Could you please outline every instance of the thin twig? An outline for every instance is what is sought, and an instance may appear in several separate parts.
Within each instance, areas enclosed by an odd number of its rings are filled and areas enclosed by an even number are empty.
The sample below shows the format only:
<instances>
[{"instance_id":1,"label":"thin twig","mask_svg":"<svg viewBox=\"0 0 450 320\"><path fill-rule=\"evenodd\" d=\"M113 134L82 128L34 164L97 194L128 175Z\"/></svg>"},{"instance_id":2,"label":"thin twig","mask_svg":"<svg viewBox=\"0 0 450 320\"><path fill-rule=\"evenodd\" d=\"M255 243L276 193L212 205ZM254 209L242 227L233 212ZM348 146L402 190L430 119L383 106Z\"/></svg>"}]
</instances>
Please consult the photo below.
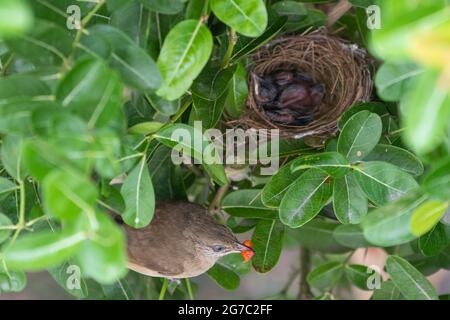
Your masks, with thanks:
<instances>
[{"instance_id":1,"label":"thin twig","mask_svg":"<svg viewBox=\"0 0 450 320\"><path fill-rule=\"evenodd\" d=\"M219 212L221 207L221 202L223 198L227 192L230 186L229 184L224 184L226 185L221 186L215 195L212 201L209 206L209 209L208 209L211 214L214 214Z\"/></svg>"},{"instance_id":2,"label":"thin twig","mask_svg":"<svg viewBox=\"0 0 450 320\"><path fill-rule=\"evenodd\" d=\"M297 297L298 300L310 300L313 296L310 287L307 281L307 276L311 269L311 254L308 248L300 247L300 278L299 291Z\"/></svg>"},{"instance_id":3,"label":"thin twig","mask_svg":"<svg viewBox=\"0 0 450 320\"><path fill-rule=\"evenodd\" d=\"M337 21L349 10L353 7L350 2L349 4L348 0L341 0L329 11L328 16L327 27L331 27Z\"/></svg>"}]
</instances>

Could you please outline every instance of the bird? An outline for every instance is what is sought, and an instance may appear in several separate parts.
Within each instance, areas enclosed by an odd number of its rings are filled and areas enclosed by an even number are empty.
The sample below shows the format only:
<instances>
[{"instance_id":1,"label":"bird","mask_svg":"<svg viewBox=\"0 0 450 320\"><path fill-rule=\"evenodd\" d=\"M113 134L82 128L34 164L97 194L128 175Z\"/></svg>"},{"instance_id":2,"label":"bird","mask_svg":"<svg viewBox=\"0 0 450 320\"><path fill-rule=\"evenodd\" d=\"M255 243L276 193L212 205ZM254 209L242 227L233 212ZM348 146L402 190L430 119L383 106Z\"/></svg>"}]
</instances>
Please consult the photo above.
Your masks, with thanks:
<instances>
[{"instance_id":1,"label":"bird","mask_svg":"<svg viewBox=\"0 0 450 320\"><path fill-rule=\"evenodd\" d=\"M268 106L272 105L278 95L278 91L276 86L273 81L272 77L268 76L260 77L255 73L251 73L254 81L254 87L255 99L260 105L264 105Z\"/></svg>"},{"instance_id":2,"label":"bird","mask_svg":"<svg viewBox=\"0 0 450 320\"><path fill-rule=\"evenodd\" d=\"M253 256L253 250L248 244L248 239L245 245L239 242L232 232L225 226L217 222L202 206L185 201L168 201L157 203L152 221L149 225L143 228L137 229L127 226L117 215L115 220L120 224L126 233L128 258L127 265L129 269L148 276L172 279L178 279L194 277L204 273L212 267L220 257L233 253L241 253L245 261Z\"/></svg>"},{"instance_id":3,"label":"bird","mask_svg":"<svg viewBox=\"0 0 450 320\"><path fill-rule=\"evenodd\" d=\"M324 93L324 88L322 84L315 84L311 86L303 85L305 84L294 83L285 88L281 94L279 99L281 107L284 108L295 109L301 112L308 113L312 108L309 107L317 107L321 103Z\"/></svg>"}]
</instances>

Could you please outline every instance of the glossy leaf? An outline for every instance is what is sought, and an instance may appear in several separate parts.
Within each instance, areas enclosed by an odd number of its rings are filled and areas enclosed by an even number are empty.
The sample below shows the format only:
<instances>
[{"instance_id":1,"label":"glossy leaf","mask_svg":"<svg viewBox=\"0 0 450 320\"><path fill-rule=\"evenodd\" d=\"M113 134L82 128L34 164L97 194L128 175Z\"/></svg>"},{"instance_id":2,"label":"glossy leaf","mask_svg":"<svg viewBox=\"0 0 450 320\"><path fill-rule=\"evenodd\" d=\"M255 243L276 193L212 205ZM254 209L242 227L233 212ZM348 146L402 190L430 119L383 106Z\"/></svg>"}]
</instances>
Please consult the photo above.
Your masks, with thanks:
<instances>
[{"instance_id":1,"label":"glossy leaf","mask_svg":"<svg viewBox=\"0 0 450 320\"><path fill-rule=\"evenodd\" d=\"M27 174L26 168L24 167L22 151L23 145L23 140L21 137L10 135L8 135L3 138L1 149L1 159L4 167L9 174L16 179L23 179Z\"/></svg>"},{"instance_id":2,"label":"glossy leaf","mask_svg":"<svg viewBox=\"0 0 450 320\"><path fill-rule=\"evenodd\" d=\"M442 223L437 223L431 230L419 238L418 246L422 254L426 256L436 256L450 244L450 234L447 234L447 227Z\"/></svg>"},{"instance_id":3,"label":"glossy leaf","mask_svg":"<svg viewBox=\"0 0 450 320\"><path fill-rule=\"evenodd\" d=\"M252 239L254 246L255 255L252 259L253 267L259 272L264 273L270 271L277 263L280 256L283 245L284 233L285 226L277 220L261 220L256 226Z\"/></svg>"},{"instance_id":4,"label":"glossy leaf","mask_svg":"<svg viewBox=\"0 0 450 320\"><path fill-rule=\"evenodd\" d=\"M62 106L67 108L88 122L88 128L103 128L107 127L120 130L124 127L124 114L122 108L122 92L123 88L118 75L111 70L101 61L92 59L87 59L79 63L63 78L58 87L56 95L57 99L61 102Z\"/></svg>"},{"instance_id":5,"label":"glossy leaf","mask_svg":"<svg viewBox=\"0 0 450 320\"><path fill-rule=\"evenodd\" d=\"M355 179L369 199L370 201L379 206L392 202L408 192L416 188L418 185L414 178L394 165L385 162L373 161L371 162L365 162L358 165L353 172Z\"/></svg>"},{"instance_id":6,"label":"glossy leaf","mask_svg":"<svg viewBox=\"0 0 450 320\"><path fill-rule=\"evenodd\" d=\"M370 242L378 246L392 246L408 242L417 237L411 233L410 222L414 209L418 207L424 200L424 197L414 193L408 195L381 207L371 211L362 221L362 226L365 238Z\"/></svg>"},{"instance_id":7,"label":"glossy leaf","mask_svg":"<svg viewBox=\"0 0 450 320\"><path fill-rule=\"evenodd\" d=\"M333 184L333 208L336 216L342 224L359 224L361 221L367 213L368 209L368 203L367 198L357 183L352 175L347 175L339 179L336 179Z\"/></svg>"},{"instance_id":8,"label":"glossy leaf","mask_svg":"<svg viewBox=\"0 0 450 320\"><path fill-rule=\"evenodd\" d=\"M287 164L280 168L276 174L271 177L262 190L261 197L262 202L265 206L270 207L277 208L280 204L282 199L287 191L297 179L301 175L305 172L304 171L298 170L291 172L291 163Z\"/></svg>"},{"instance_id":9,"label":"glossy leaf","mask_svg":"<svg viewBox=\"0 0 450 320\"><path fill-rule=\"evenodd\" d=\"M341 225L336 227L333 233L333 236L338 243L347 247L355 249L365 247L369 247L372 245L365 239L363 231L360 225Z\"/></svg>"},{"instance_id":10,"label":"glossy leaf","mask_svg":"<svg viewBox=\"0 0 450 320\"><path fill-rule=\"evenodd\" d=\"M389 256L386 263L386 268L392 280L401 293L406 299L413 300L437 300L438 296L435 290L429 281L406 260L398 256Z\"/></svg>"},{"instance_id":11,"label":"glossy leaf","mask_svg":"<svg viewBox=\"0 0 450 320\"><path fill-rule=\"evenodd\" d=\"M96 44L100 41L104 41L108 44L112 51L110 64L119 72L125 84L142 92L148 92L156 90L161 85L161 75L155 63L151 57L131 39L119 29L109 25L96 25L89 29L90 37L102 39L93 43ZM95 48L90 47L90 50L95 52ZM97 53L96 56L102 56L102 54ZM88 48L91 44L85 44Z\"/></svg>"},{"instance_id":12,"label":"glossy leaf","mask_svg":"<svg viewBox=\"0 0 450 320\"><path fill-rule=\"evenodd\" d=\"M337 150L347 158L349 162L354 162L362 160L367 155L368 155L377 144L381 136L382 124L380 117L376 114L365 111L361 111L350 118L344 126L339 136L338 141Z\"/></svg>"},{"instance_id":13,"label":"glossy leaf","mask_svg":"<svg viewBox=\"0 0 450 320\"><path fill-rule=\"evenodd\" d=\"M207 274L211 278L219 285L225 289L230 290L235 290L239 287L240 283L240 279L238 275L232 270L222 264L216 263L212 268L208 270Z\"/></svg>"},{"instance_id":14,"label":"glossy leaf","mask_svg":"<svg viewBox=\"0 0 450 320\"><path fill-rule=\"evenodd\" d=\"M261 35L267 27L268 17L264 2L261 0L212 0L210 4L212 10L217 17L223 22L238 32L245 36L252 37L257 37Z\"/></svg>"},{"instance_id":15,"label":"glossy leaf","mask_svg":"<svg viewBox=\"0 0 450 320\"><path fill-rule=\"evenodd\" d=\"M427 193L435 197L444 201L450 199L450 160L444 160L436 164L425 177L423 180L422 187Z\"/></svg>"},{"instance_id":16,"label":"glossy leaf","mask_svg":"<svg viewBox=\"0 0 450 320\"><path fill-rule=\"evenodd\" d=\"M248 94L247 76L247 72L245 68L242 64L238 64L235 72L232 78L229 92L225 101L225 109L228 115L234 118L238 118L245 110L245 105Z\"/></svg>"},{"instance_id":17,"label":"glossy leaf","mask_svg":"<svg viewBox=\"0 0 450 320\"><path fill-rule=\"evenodd\" d=\"M183 95L190 87L194 79L198 76L210 57L213 44L211 32L201 21L190 20L186 20L176 25L169 33L166 37L157 62L163 78L163 82L156 94L170 101L177 99Z\"/></svg>"},{"instance_id":18,"label":"glossy leaf","mask_svg":"<svg viewBox=\"0 0 450 320\"><path fill-rule=\"evenodd\" d=\"M381 161L390 163L411 174L417 176L421 175L423 173L424 169L423 165L419 158L409 151L398 147L393 145L382 144L378 144L364 159L364 161Z\"/></svg>"},{"instance_id":19,"label":"glossy leaf","mask_svg":"<svg viewBox=\"0 0 450 320\"><path fill-rule=\"evenodd\" d=\"M72 221L78 218L80 214L93 215L98 195L95 186L85 177L75 174L59 170L55 170L45 177L44 181L42 183L42 187L45 201L44 204L46 211L54 217L66 221Z\"/></svg>"},{"instance_id":20,"label":"glossy leaf","mask_svg":"<svg viewBox=\"0 0 450 320\"><path fill-rule=\"evenodd\" d=\"M40 270L57 265L72 255L79 248L81 244L87 237L83 232L72 233L56 232L43 232L28 234L19 238L13 243L5 248L3 258L8 270Z\"/></svg>"},{"instance_id":21,"label":"glossy leaf","mask_svg":"<svg viewBox=\"0 0 450 320\"><path fill-rule=\"evenodd\" d=\"M300 227L315 217L330 199L332 192L332 186L328 175L317 169L309 169L298 178L287 191L280 204L280 218L283 223L290 227L295 228Z\"/></svg>"},{"instance_id":22,"label":"glossy leaf","mask_svg":"<svg viewBox=\"0 0 450 320\"><path fill-rule=\"evenodd\" d=\"M315 168L319 169L323 171L329 175L334 178L340 178L346 175L349 170L350 165L345 157L340 154L336 152L326 152L322 153L303 156L298 158L291 163L291 168L293 172L310 168Z\"/></svg>"},{"instance_id":23,"label":"glossy leaf","mask_svg":"<svg viewBox=\"0 0 450 320\"><path fill-rule=\"evenodd\" d=\"M434 227L444 215L447 209L450 205L449 202L444 202L438 201L428 200L415 209L413 214L411 218L411 232L417 236L420 236L426 233Z\"/></svg>"},{"instance_id":24,"label":"glossy leaf","mask_svg":"<svg viewBox=\"0 0 450 320\"><path fill-rule=\"evenodd\" d=\"M307 277L307 280L310 285L315 288L322 289L333 287L339 280L343 276L344 272L343 265L339 262L330 262L321 265L309 273Z\"/></svg>"},{"instance_id":25,"label":"glossy leaf","mask_svg":"<svg viewBox=\"0 0 450 320\"><path fill-rule=\"evenodd\" d=\"M360 289L365 290L370 290L371 282L370 283L371 277L375 277L378 276L381 280L381 275L378 274L373 270L369 267L364 265L350 264L345 267L345 272L346 276L354 285Z\"/></svg>"},{"instance_id":26,"label":"glossy leaf","mask_svg":"<svg viewBox=\"0 0 450 320\"><path fill-rule=\"evenodd\" d=\"M132 170L125 179L121 188L121 193L125 201L126 208L122 215L122 217L127 224L135 228L142 228L148 225L151 221L153 217L155 206L155 197L152 183L146 161L146 157L143 157L139 163Z\"/></svg>"},{"instance_id":27,"label":"glossy leaf","mask_svg":"<svg viewBox=\"0 0 450 320\"><path fill-rule=\"evenodd\" d=\"M371 300L401 300L402 296L400 292L396 286L392 281L393 280L388 280L381 283L381 287L379 289L375 289L371 297Z\"/></svg>"},{"instance_id":28,"label":"glossy leaf","mask_svg":"<svg viewBox=\"0 0 450 320\"><path fill-rule=\"evenodd\" d=\"M102 213L103 214L97 214L96 218L99 222L99 228L95 231L95 236L84 242L80 247L77 253L77 260L80 264L81 269L85 275L93 278L100 283L109 284L114 282L125 275L127 271L126 266L126 256L124 248L125 244L125 237L122 231L110 217Z\"/></svg>"},{"instance_id":29,"label":"glossy leaf","mask_svg":"<svg viewBox=\"0 0 450 320\"><path fill-rule=\"evenodd\" d=\"M255 189L249 189L247 190L243 189L241 190L235 191L225 196L222 202L222 210L233 216L238 217L253 218L272 219L276 218L278 213L275 209L267 207L264 205L261 199L261 190Z\"/></svg>"},{"instance_id":30,"label":"glossy leaf","mask_svg":"<svg viewBox=\"0 0 450 320\"><path fill-rule=\"evenodd\" d=\"M356 114L362 111L367 111L378 114L382 119L388 116L389 112L385 104L378 102L366 102L364 103L358 103L345 111L341 116L338 122L338 128L341 130L350 118Z\"/></svg>"},{"instance_id":31,"label":"glossy leaf","mask_svg":"<svg viewBox=\"0 0 450 320\"><path fill-rule=\"evenodd\" d=\"M25 274L26 273L18 271L20 272L3 272L5 273L0 272L0 294L5 293L20 292L25 288L27 281L27 279Z\"/></svg>"}]
</instances>

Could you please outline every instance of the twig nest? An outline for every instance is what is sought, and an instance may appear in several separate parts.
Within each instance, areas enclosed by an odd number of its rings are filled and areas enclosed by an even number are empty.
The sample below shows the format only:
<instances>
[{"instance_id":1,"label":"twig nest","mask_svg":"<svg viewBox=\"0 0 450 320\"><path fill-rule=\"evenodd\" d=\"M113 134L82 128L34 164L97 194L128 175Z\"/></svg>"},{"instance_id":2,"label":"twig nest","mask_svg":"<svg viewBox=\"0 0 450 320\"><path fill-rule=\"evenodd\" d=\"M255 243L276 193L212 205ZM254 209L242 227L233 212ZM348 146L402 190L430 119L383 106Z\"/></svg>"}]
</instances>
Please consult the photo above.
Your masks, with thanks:
<instances>
[{"instance_id":1,"label":"twig nest","mask_svg":"<svg viewBox=\"0 0 450 320\"><path fill-rule=\"evenodd\" d=\"M368 59L366 51L347 41L327 33L324 28L307 34L277 38L258 50L252 57L253 67L249 75L249 94L247 102L247 109L239 120L229 122L230 125L241 125L247 128L269 128L280 129L280 137L287 138L303 138L312 145L318 146L327 138L336 134L337 130L337 122L343 112L355 103L367 101L371 95L372 87L372 81L368 66ZM281 121L260 104L257 80L287 70L306 75L312 79L311 83L319 84L324 86L324 93L314 113L314 117L305 123L293 121Z\"/></svg>"}]
</instances>

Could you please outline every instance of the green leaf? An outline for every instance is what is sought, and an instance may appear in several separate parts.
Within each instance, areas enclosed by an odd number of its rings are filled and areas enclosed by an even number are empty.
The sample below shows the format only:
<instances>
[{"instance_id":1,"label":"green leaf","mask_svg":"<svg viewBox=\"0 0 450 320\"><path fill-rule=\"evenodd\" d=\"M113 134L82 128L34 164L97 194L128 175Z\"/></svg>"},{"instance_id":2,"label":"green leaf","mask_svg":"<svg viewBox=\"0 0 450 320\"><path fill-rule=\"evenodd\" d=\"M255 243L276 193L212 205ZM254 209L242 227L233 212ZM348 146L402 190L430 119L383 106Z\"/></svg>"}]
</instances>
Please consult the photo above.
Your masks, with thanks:
<instances>
[{"instance_id":1,"label":"green leaf","mask_svg":"<svg viewBox=\"0 0 450 320\"><path fill-rule=\"evenodd\" d=\"M252 37L257 37L262 35L268 24L268 17L266 8L264 2L261 0L212 0L210 4L212 10L217 17L223 22L238 32L245 36Z\"/></svg>"},{"instance_id":2,"label":"green leaf","mask_svg":"<svg viewBox=\"0 0 450 320\"><path fill-rule=\"evenodd\" d=\"M229 254L220 258L219 263L224 265L232 270L241 276L242 275L248 274L251 270L252 265L249 261L245 261L240 253L236 253L232 254Z\"/></svg>"},{"instance_id":3,"label":"green leaf","mask_svg":"<svg viewBox=\"0 0 450 320\"><path fill-rule=\"evenodd\" d=\"M17 35L26 31L30 28L32 24L33 16L31 11L26 1L22 0L3 0L0 4L0 37L4 38Z\"/></svg>"},{"instance_id":4,"label":"green leaf","mask_svg":"<svg viewBox=\"0 0 450 320\"><path fill-rule=\"evenodd\" d=\"M363 218L367 214L368 206L367 198L357 183L352 175L347 175L334 181L333 188L333 208L336 216L341 223L346 224L359 224Z\"/></svg>"},{"instance_id":5,"label":"green leaf","mask_svg":"<svg viewBox=\"0 0 450 320\"><path fill-rule=\"evenodd\" d=\"M228 290L235 290L239 287L240 283L240 279L238 275L234 271L227 267L221 264L217 263L207 271L208 276L212 279L219 285L224 288Z\"/></svg>"},{"instance_id":6,"label":"green leaf","mask_svg":"<svg viewBox=\"0 0 450 320\"><path fill-rule=\"evenodd\" d=\"M310 27L318 28L324 25L327 19L327 16L322 10L307 8L307 12L305 16L300 20L297 22L290 25L288 30L291 32L296 31Z\"/></svg>"},{"instance_id":7,"label":"green leaf","mask_svg":"<svg viewBox=\"0 0 450 320\"><path fill-rule=\"evenodd\" d=\"M378 206L380 206L391 202L397 199L411 190L415 189L418 185L414 178L394 165L385 162L374 161L370 162L364 162L355 167L353 173L356 180L371 202Z\"/></svg>"},{"instance_id":8,"label":"green leaf","mask_svg":"<svg viewBox=\"0 0 450 320\"><path fill-rule=\"evenodd\" d=\"M146 135L154 133L161 129L164 124L159 122L151 121L147 121L149 122L142 122L135 125L134 125L128 129L129 133L133 134Z\"/></svg>"},{"instance_id":9,"label":"green leaf","mask_svg":"<svg viewBox=\"0 0 450 320\"><path fill-rule=\"evenodd\" d=\"M245 110L245 106L248 94L247 72L243 64L239 63L235 72L231 80L231 86L225 102L225 109L228 115L229 115L233 118L238 118Z\"/></svg>"},{"instance_id":10,"label":"green leaf","mask_svg":"<svg viewBox=\"0 0 450 320\"><path fill-rule=\"evenodd\" d=\"M12 229L1 229L5 227L9 227L13 226L13 225L10 219L5 215L1 213L0 214L0 244L9 238L9 237L11 233Z\"/></svg>"},{"instance_id":11,"label":"green leaf","mask_svg":"<svg viewBox=\"0 0 450 320\"><path fill-rule=\"evenodd\" d=\"M349 162L354 162L362 160L367 155L368 155L377 144L381 136L382 124L380 117L376 114L365 111L361 111L351 117L344 126L339 136L337 150L347 158Z\"/></svg>"},{"instance_id":12,"label":"green leaf","mask_svg":"<svg viewBox=\"0 0 450 320\"><path fill-rule=\"evenodd\" d=\"M66 171L70 171L72 170L76 172L80 168L77 163L67 159L62 150L42 139L30 139L25 142L22 153L25 167L36 179L41 180L54 169L62 169Z\"/></svg>"},{"instance_id":13,"label":"green leaf","mask_svg":"<svg viewBox=\"0 0 450 320\"><path fill-rule=\"evenodd\" d=\"M315 168L319 169L323 171L329 175L334 178L340 178L344 176L348 173L350 166L346 158L339 153L335 152L325 152L321 153L303 156L298 158L292 162L291 166L292 172L305 169L311 168Z\"/></svg>"},{"instance_id":14,"label":"green leaf","mask_svg":"<svg viewBox=\"0 0 450 320\"><path fill-rule=\"evenodd\" d=\"M294 228L300 227L315 217L330 199L332 192L332 186L328 175L317 169L309 169L298 178L287 191L280 204L280 218L283 223L288 226Z\"/></svg>"},{"instance_id":15,"label":"green leaf","mask_svg":"<svg viewBox=\"0 0 450 320\"><path fill-rule=\"evenodd\" d=\"M431 230L419 238L418 246L421 253L425 256L436 256L447 247L450 243L450 235L447 234L446 226L442 223L437 223Z\"/></svg>"},{"instance_id":16,"label":"green leaf","mask_svg":"<svg viewBox=\"0 0 450 320\"><path fill-rule=\"evenodd\" d=\"M341 116L338 123L338 128L341 130L350 118L356 114L362 111L367 111L378 114L382 118L389 116L389 112L385 104L378 102L366 102L364 103L358 103L345 111Z\"/></svg>"},{"instance_id":17,"label":"green leaf","mask_svg":"<svg viewBox=\"0 0 450 320\"><path fill-rule=\"evenodd\" d=\"M212 51L213 43L211 32L201 21L191 20L186 20L177 24L169 33L166 37L157 62L163 78L163 83L156 93L167 100L171 101L179 98L189 89L194 79L198 76L210 57Z\"/></svg>"},{"instance_id":18,"label":"green leaf","mask_svg":"<svg viewBox=\"0 0 450 320\"><path fill-rule=\"evenodd\" d=\"M51 22L40 20L36 20L30 32L15 39L7 40L7 46L18 56L23 58L37 66L59 65L66 62L66 60L72 49L72 39L69 32L65 29Z\"/></svg>"},{"instance_id":19,"label":"green leaf","mask_svg":"<svg viewBox=\"0 0 450 320\"><path fill-rule=\"evenodd\" d=\"M450 199L450 160L446 159L437 163L424 178L422 184L422 188L429 194L435 197L444 201Z\"/></svg>"},{"instance_id":20,"label":"green leaf","mask_svg":"<svg viewBox=\"0 0 450 320\"><path fill-rule=\"evenodd\" d=\"M254 246L255 255L252 259L252 264L257 271L263 273L270 271L277 263L279 259L283 245L284 233L285 226L277 220L262 220L257 223L252 239Z\"/></svg>"},{"instance_id":21,"label":"green leaf","mask_svg":"<svg viewBox=\"0 0 450 320\"><path fill-rule=\"evenodd\" d=\"M122 93L123 89L118 75L107 67L101 60L88 59L78 63L64 76L59 85L56 93L56 97L61 103L63 107L67 108L88 122L88 129L97 128L103 128L108 127L119 131L124 128L125 121L122 106Z\"/></svg>"},{"instance_id":22,"label":"green leaf","mask_svg":"<svg viewBox=\"0 0 450 320\"><path fill-rule=\"evenodd\" d=\"M292 184L296 181L298 177L304 173L304 171L298 170L294 172L291 172L291 167L290 162L279 169L277 173L271 177L271 179L267 182L262 191L261 197L262 203L266 206L275 208L279 207L280 203L286 192Z\"/></svg>"},{"instance_id":23,"label":"green leaf","mask_svg":"<svg viewBox=\"0 0 450 320\"><path fill-rule=\"evenodd\" d=\"M24 74L21 73L17 74L13 74L7 77L0 79L0 100L12 99L31 97L50 95L51 91L48 85L35 74Z\"/></svg>"},{"instance_id":24,"label":"green leaf","mask_svg":"<svg viewBox=\"0 0 450 320\"><path fill-rule=\"evenodd\" d=\"M399 300L404 297L402 297L400 292L393 282L391 281L393 280L388 280L381 283L381 287L379 289L375 289L371 297L371 300Z\"/></svg>"},{"instance_id":25,"label":"green leaf","mask_svg":"<svg viewBox=\"0 0 450 320\"><path fill-rule=\"evenodd\" d=\"M185 155L188 155L201 162L204 169L213 180L220 185L224 185L228 183L228 179L223 166L220 162L217 153L210 156L207 152L214 144L210 141L208 142L203 135L203 134L198 128L182 124L172 124L164 127L153 136L162 143L171 148L177 148L177 150L182 149Z\"/></svg>"},{"instance_id":26,"label":"green leaf","mask_svg":"<svg viewBox=\"0 0 450 320\"><path fill-rule=\"evenodd\" d=\"M21 292L26 286L27 281L26 276L24 272L3 272L5 273L0 272L0 294L5 293L17 292Z\"/></svg>"},{"instance_id":27,"label":"green leaf","mask_svg":"<svg viewBox=\"0 0 450 320\"><path fill-rule=\"evenodd\" d=\"M23 139L17 136L8 135L3 138L3 142L1 148L1 158L3 165L5 169L11 176L17 180L22 179L28 174L24 166L22 153L23 143Z\"/></svg>"},{"instance_id":28,"label":"green leaf","mask_svg":"<svg viewBox=\"0 0 450 320\"><path fill-rule=\"evenodd\" d=\"M444 215L446 211L449 206L449 202L445 202L429 200L420 205L413 213L411 220L411 231L415 236L420 236L426 233L434 227Z\"/></svg>"},{"instance_id":29,"label":"green leaf","mask_svg":"<svg viewBox=\"0 0 450 320\"><path fill-rule=\"evenodd\" d=\"M97 281L104 284L110 284L114 282L125 275L127 271L126 266L125 241L125 237L122 231L119 227L110 217L100 212L96 217L99 222L99 228L95 231L95 235L81 245L77 253L77 259L83 272L86 276L94 278Z\"/></svg>"},{"instance_id":30,"label":"green leaf","mask_svg":"<svg viewBox=\"0 0 450 320\"><path fill-rule=\"evenodd\" d=\"M343 265L339 262L330 262L321 265L309 273L307 277L307 282L313 287L319 289L324 289L333 287L340 279L344 275L344 270Z\"/></svg>"},{"instance_id":31,"label":"green leaf","mask_svg":"<svg viewBox=\"0 0 450 320\"><path fill-rule=\"evenodd\" d=\"M414 192L384 206L371 211L362 221L362 226L365 238L370 242L376 245L385 247L392 246L408 242L416 238L417 237L411 233L410 223L411 217L415 209L424 201L425 197L421 196Z\"/></svg>"},{"instance_id":32,"label":"green leaf","mask_svg":"<svg viewBox=\"0 0 450 320\"><path fill-rule=\"evenodd\" d=\"M411 80L423 73L423 69L414 64L408 63L384 63L378 70L375 77L375 83L378 95L385 101L399 101L404 93L408 92L411 86Z\"/></svg>"},{"instance_id":33,"label":"green leaf","mask_svg":"<svg viewBox=\"0 0 450 320\"><path fill-rule=\"evenodd\" d=\"M422 163L419 158L409 151L396 146L383 144L378 144L370 153L369 155L364 158L364 161L382 161L390 163L411 174L417 176L423 175L424 168Z\"/></svg>"},{"instance_id":34,"label":"green leaf","mask_svg":"<svg viewBox=\"0 0 450 320\"><path fill-rule=\"evenodd\" d=\"M377 274L377 272L369 267L364 265L351 264L345 266L345 272L346 276L354 285L360 289L365 290L370 290L369 285L370 278L378 276L381 280L381 275Z\"/></svg>"},{"instance_id":35,"label":"green leaf","mask_svg":"<svg viewBox=\"0 0 450 320\"><path fill-rule=\"evenodd\" d=\"M278 15L283 16L287 16L288 20L286 24L286 31L289 32L294 31L298 29L298 24L303 22L303 20L307 19L308 12L306 8L303 3L301 3L294 1L281 1L273 4L271 7Z\"/></svg>"},{"instance_id":36,"label":"green leaf","mask_svg":"<svg viewBox=\"0 0 450 320\"><path fill-rule=\"evenodd\" d=\"M162 14L174 14L178 13L183 10L184 7L187 0L140 0L140 1L144 6L145 7L152 11L158 12Z\"/></svg>"},{"instance_id":37,"label":"green leaf","mask_svg":"<svg viewBox=\"0 0 450 320\"><path fill-rule=\"evenodd\" d=\"M6 178L2 177L0 177L0 199L3 198L12 192L18 189L18 188L15 183L14 183Z\"/></svg>"},{"instance_id":38,"label":"green leaf","mask_svg":"<svg viewBox=\"0 0 450 320\"><path fill-rule=\"evenodd\" d=\"M231 60L236 61L248 55L256 50L268 42L281 32L284 27L286 23L288 18L284 16L284 17L275 16L270 18L269 19L269 24L265 31L260 37L254 38L240 37L235 47Z\"/></svg>"},{"instance_id":39,"label":"green leaf","mask_svg":"<svg viewBox=\"0 0 450 320\"><path fill-rule=\"evenodd\" d=\"M86 178L78 174L76 174L59 170L55 170L46 176L42 183L42 187L44 198L44 206L46 211L54 217L66 221L73 221L79 217L83 213L90 215L96 214L94 210L98 196L96 187Z\"/></svg>"},{"instance_id":40,"label":"green leaf","mask_svg":"<svg viewBox=\"0 0 450 320\"><path fill-rule=\"evenodd\" d=\"M243 189L241 190L235 191L225 196L221 204L223 210L229 214L236 217L254 218L267 219L272 219L276 218L278 213L276 209L265 207L261 200L261 190L255 189Z\"/></svg>"},{"instance_id":41,"label":"green leaf","mask_svg":"<svg viewBox=\"0 0 450 320\"><path fill-rule=\"evenodd\" d=\"M338 243L344 246L355 249L360 248L373 246L365 239L363 231L360 225L341 225L336 227L333 233L333 236Z\"/></svg>"},{"instance_id":42,"label":"green leaf","mask_svg":"<svg viewBox=\"0 0 450 320\"><path fill-rule=\"evenodd\" d=\"M170 116L176 114L176 112L180 109L181 105L181 99L176 100L172 101L168 101L162 98L155 94L151 93L145 95L145 97L150 106L158 112L165 116Z\"/></svg>"},{"instance_id":43,"label":"green leaf","mask_svg":"<svg viewBox=\"0 0 450 320\"><path fill-rule=\"evenodd\" d=\"M129 225L135 228L142 228L148 225L151 221L153 217L155 206L155 197L153 187L145 156L142 159L129 174L126 179L125 179L121 188L121 193L125 201L126 209L122 216L125 222Z\"/></svg>"},{"instance_id":44,"label":"green leaf","mask_svg":"<svg viewBox=\"0 0 450 320\"><path fill-rule=\"evenodd\" d=\"M80 268L74 262L69 260L69 262L62 263L62 264L54 268L48 270L53 279L67 292L76 298L83 299L88 297L88 289L87 284L83 276L82 277ZM70 284L70 286L67 285Z\"/></svg>"},{"instance_id":45,"label":"green leaf","mask_svg":"<svg viewBox=\"0 0 450 320\"><path fill-rule=\"evenodd\" d=\"M437 300L438 296L435 290L429 281L416 269L407 261L399 256L388 256L386 263L386 268L391 278L391 279L404 297L409 300Z\"/></svg>"},{"instance_id":46,"label":"green leaf","mask_svg":"<svg viewBox=\"0 0 450 320\"><path fill-rule=\"evenodd\" d=\"M432 151L443 139L447 129L450 116L450 97L446 88L439 83L441 74L437 71L432 70L424 73L415 80L412 87L401 101L401 110L404 121L405 133L405 139L412 148L418 153L423 154Z\"/></svg>"},{"instance_id":47,"label":"green leaf","mask_svg":"<svg viewBox=\"0 0 450 320\"><path fill-rule=\"evenodd\" d=\"M155 90L161 85L161 75L155 63L151 57L131 39L120 30L109 25L96 25L88 29L90 35L87 39L101 39L101 41L106 42L112 50L111 59L111 66L119 72L125 84L142 92L150 92ZM82 45L89 47L90 51L95 52L95 48L92 48L92 45L86 43ZM93 43L97 44L98 40ZM102 55L97 53L96 56Z\"/></svg>"},{"instance_id":48,"label":"green leaf","mask_svg":"<svg viewBox=\"0 0 450 320\"><path fill-rule=\"evenodd\" d=\"M82 242L86 239L86 235L82 232L71 233L63 232L41 232L28 234L20 237L13 243L7 246L3 254L3 258L8 270L24 270L28 271L39 270L55 266L59 264L74 254Z\"/></svg>"}]
</instances>

